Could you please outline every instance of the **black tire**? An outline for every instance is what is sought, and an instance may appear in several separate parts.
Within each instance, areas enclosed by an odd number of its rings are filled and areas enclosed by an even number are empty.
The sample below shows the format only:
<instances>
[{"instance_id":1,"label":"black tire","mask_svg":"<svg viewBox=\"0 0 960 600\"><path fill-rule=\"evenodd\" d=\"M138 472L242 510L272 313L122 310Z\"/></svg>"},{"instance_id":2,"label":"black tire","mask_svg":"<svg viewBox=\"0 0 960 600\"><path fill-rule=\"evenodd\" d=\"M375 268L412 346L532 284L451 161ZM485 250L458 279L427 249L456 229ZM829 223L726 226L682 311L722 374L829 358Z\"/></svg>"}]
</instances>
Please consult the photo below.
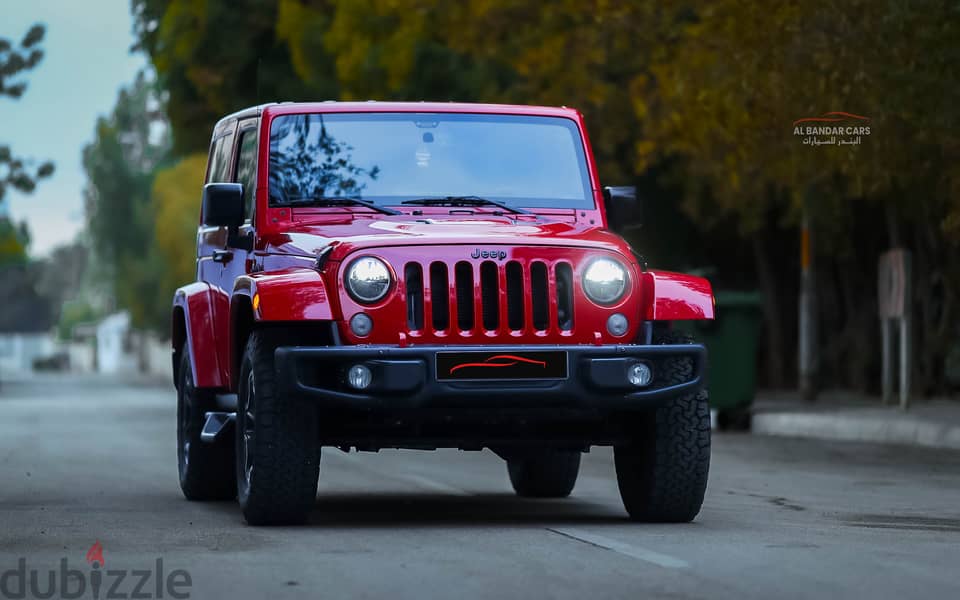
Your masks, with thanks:
<instances>
[{"instance_id":1,"label":"black tire","mask_svg":"<svg viewBox=\"0 0 960 600\"><path fill-rule=\"evenodd\" d=\"M581 451L557 450L547 450L506 460L511 483L517 495L523 497L556 498L569 496L575 485L578 475L581 459Z\"/></svg>"},{"instance_id":2,"label":"black tire","mask_svg":"<svg viewBox=\"0 0 960 600\"><path fill-rule=\"evenodd\" d=\"M177 433L179 482L184 495L189 500L201 501L208 500L229 500L236 497L236 487L234 463L234 446L231 439L219 440L212 445L201 441L200 437L206 417L206 412L214 410L214 396L211 391L195 387L190 361L189 348L185 345L181 352L181 358L178 370L177 396L178 400Z\"/></svg>"},{"instance_id":3,"label":"black tire","mask_svg":"<svg viewBox=\"0 0 960 600\"><path fill-rule=\"evenodd\" d=\"M283 338L278 332L255 331L250 335L240 368L236 438L236 474L238 499L245 519L249 525L299 524L306 521L315 503L319 473L320 448L318 436L318 414L315 406L309 403L281 398L277 393L274 365L274 351Z\"/></svg>"},{"instance_id":4,"label":"black tire","mask_svg":"<svg viewBox=\"0 0 960 600\"><path fill-rule=\"evenodd\" d=\"M675 398L649 415L645 415L634 424L631 445L615 447L615 462L618 482L624 506L632 519L647 522L688 522L693 520L699 512L704 498L708 477L710 457L710 418L707 390L697 393ZM692 377L693 363L691 358L670 358L661 361L654 367L667 385L687 381ZM660 344L676 344L693 343L693 337L679 332L666 331L655 335L654 342Z\"/></svg>"}]
</instances>

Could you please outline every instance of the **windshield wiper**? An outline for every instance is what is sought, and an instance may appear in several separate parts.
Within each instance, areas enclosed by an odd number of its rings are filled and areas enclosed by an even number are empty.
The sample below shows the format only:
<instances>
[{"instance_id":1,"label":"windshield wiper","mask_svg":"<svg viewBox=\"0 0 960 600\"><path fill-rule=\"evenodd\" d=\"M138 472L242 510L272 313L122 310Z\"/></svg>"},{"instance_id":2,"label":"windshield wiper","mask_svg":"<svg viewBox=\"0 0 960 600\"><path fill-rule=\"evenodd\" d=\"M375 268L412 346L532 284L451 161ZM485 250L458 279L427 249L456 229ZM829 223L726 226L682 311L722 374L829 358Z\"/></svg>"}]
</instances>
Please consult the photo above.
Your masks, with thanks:
<instances>
[{"instance_id":1,"label":"windshield wiper","mask_svg":"<svg viewBox=\"0 0 960 600\"><path fill-rule=\"evenodd\" d=\"M292 199L282 203L283 206L296 207L316 207L339 206L363 206L384 214L391 215L400 215L405 214L400 211L387 207L376 204L375 202L354 197L326 196L320 196L318 197L305 197Z\"/></svg>"},{"instance_id":2,"label":"windshield wiper","mask_svg":"<svg viewBox=\"0 0 960 600\"><path fill-rule=\"evenodd\" d=\"M423 198L404 201L400 204L409 205L434 206L467 207L474 206L494 206L515 214L531 214L530 212L523 209L512 207L504 203L476 196L445 196L447 197Z\"/></svg>"}]
</instances>

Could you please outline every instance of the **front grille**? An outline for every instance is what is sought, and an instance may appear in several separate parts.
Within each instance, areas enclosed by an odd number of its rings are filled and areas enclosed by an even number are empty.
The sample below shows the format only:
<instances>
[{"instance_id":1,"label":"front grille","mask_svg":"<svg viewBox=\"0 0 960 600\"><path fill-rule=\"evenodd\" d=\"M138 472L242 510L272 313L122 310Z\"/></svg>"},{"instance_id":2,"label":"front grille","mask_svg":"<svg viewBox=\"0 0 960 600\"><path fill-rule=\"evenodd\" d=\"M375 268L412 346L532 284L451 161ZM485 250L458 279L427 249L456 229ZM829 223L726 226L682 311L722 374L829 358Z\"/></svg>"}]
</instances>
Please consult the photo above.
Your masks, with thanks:
<instances>
[{"instance_id":1,"label":"front grille","mask_svg":"<svg viewBox=\"0 0 960 600\"><path fill-rule=\"evenodd\" d=\"M476 332L571 331L574 323L573 269L569 263L561 261L550 263L540 260L524 263L514 260L503 263L490 260L479 263L434 261L429 263L409 262L402 269L406 280L407 326L411 332L468 333Z\"/></svg>"}]
</instances>

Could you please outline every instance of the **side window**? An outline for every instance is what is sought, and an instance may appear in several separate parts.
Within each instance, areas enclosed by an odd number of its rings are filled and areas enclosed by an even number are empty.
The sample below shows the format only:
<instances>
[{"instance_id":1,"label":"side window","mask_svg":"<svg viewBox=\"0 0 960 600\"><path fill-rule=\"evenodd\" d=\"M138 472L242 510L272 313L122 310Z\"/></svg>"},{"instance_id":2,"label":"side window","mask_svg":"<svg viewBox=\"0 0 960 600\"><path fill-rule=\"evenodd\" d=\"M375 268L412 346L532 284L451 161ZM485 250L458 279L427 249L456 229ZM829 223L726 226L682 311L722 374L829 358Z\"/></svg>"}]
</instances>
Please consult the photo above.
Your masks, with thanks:
<instances>
[{"instance_id":1,"label":"side window","mask_svg":"<svg viewBox=\"0 0 960 600\"><path fill-rule=\"evenodd\" d=\"M211 147L206 182L227 182L229 175L229 168L230 164L229 157L232 149L233 133L214 139Z\"/></svg>"},{"instance_id":2,"label":"side window","mask_svg":"<svg viewBox=\"0 0 960 600\"><path fill-rule=\"evenodd\" d=\"M254 215L256 184L257 160L257 131L254 127L241 131L238 150L235 182L243 184L243 195L245 220L252 221Z\"/></svg>"}]
</instances>

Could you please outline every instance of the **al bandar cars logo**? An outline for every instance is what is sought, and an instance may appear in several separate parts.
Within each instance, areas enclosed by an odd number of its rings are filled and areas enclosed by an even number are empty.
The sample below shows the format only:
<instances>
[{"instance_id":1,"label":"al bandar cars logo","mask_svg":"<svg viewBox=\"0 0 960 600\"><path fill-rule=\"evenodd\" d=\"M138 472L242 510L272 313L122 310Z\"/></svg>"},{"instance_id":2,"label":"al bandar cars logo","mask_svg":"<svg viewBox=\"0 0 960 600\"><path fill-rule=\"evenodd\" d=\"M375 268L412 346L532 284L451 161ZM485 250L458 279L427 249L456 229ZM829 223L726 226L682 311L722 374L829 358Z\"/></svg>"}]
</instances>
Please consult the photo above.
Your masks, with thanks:
<instances>
[{"instance_id":1,"label":"al bandar cars logo","mask_svg":"<svg viewBox=\"0 0 960 600\"><path fill-rule=\"evenodd\" d=\"M802 138L804 145L818 146L823 145L860 145L864 137L870 136L871 130L869 117L841 111L832 111L819 116L799 118L793 122L793 135Z\"/></svg>"},{"instance_id":2,"label":"al bandar cars logo","mask_svg":"<svg viewBox=\"0 0 960 600\"><path fill-rule=\"evenodd\" d=\"M106 569L104 545L97 539L85 554L87 569L73 568L66 557L60 559L58 569L41 569L29 565L25 557L18 558L17 567L0 573L0 599L50 598L69 599L92 598L96 600L170 598L174 600L184 600L189 598L193 579L188 571L179 568L166 573L163 558L156 558L151 568L137 569Z\"/></svg>"}]
</instances>

